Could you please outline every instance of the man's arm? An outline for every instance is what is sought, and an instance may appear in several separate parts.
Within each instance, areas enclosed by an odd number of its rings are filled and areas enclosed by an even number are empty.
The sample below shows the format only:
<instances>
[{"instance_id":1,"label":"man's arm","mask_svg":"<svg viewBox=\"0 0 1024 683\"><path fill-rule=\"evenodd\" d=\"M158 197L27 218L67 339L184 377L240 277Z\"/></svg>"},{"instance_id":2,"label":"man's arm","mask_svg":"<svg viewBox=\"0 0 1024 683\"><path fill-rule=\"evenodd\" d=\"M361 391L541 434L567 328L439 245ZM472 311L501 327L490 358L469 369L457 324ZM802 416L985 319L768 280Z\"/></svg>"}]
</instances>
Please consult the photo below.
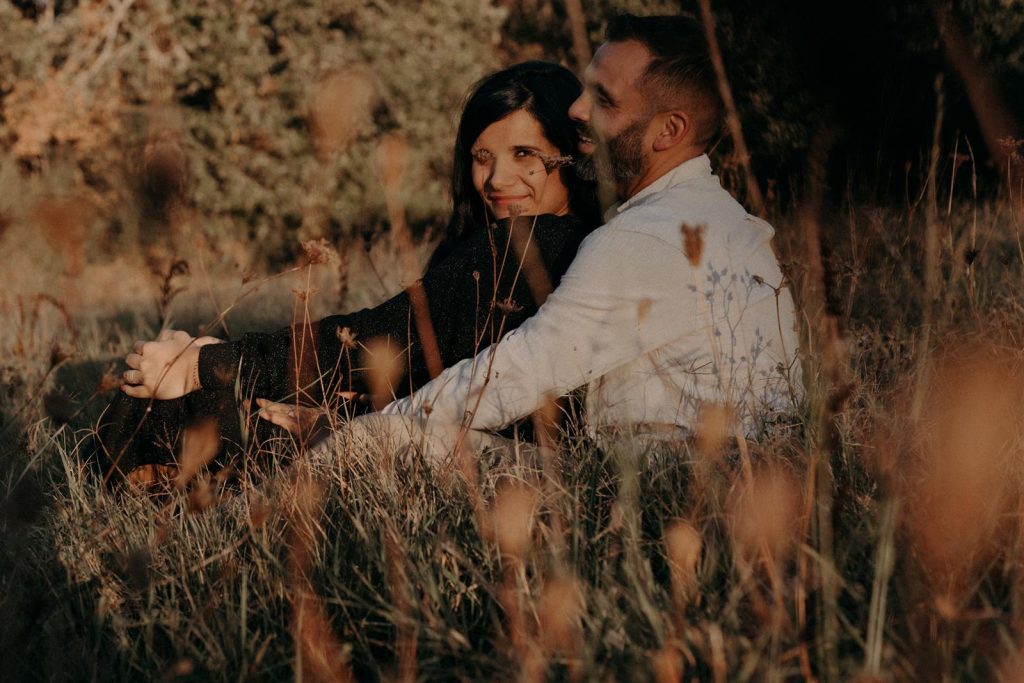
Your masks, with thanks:
<instances>
[{"instance_id":1,"label":"man's arm","mask_svg":"<svg viewBox=\"0 0 1024 683\"><path fill-rule=\"evenodd\" d=\"M650 235L605 227L585 241L571 267L539 312L495 345L449 369L408 398L396 401L385 408L386 413L429 415L434 419L461 423L468 412L473 416L464 423L478 429L501 427L540 408L549 397L559 395L595 379L617 367L686 334L707 334L707 315L701 315L698 296L704 284L695 280L702 271L690 265L680 248Z\"/></svg>"}]
</instances>

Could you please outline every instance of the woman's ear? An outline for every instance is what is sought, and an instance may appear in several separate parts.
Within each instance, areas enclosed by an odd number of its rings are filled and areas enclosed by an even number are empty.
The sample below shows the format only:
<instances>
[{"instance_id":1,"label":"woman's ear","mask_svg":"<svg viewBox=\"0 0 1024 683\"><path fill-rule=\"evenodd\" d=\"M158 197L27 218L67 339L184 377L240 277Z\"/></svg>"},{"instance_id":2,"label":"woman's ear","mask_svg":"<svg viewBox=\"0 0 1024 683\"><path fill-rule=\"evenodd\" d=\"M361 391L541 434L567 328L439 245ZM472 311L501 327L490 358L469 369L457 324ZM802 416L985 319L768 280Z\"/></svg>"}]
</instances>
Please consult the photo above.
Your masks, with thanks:
<instances>
[{"instance_id":1,"label":"woman's ear","mask_svg":"<svg viewBox=\"0 0 1024 683\"><path fill-rule=\"evenodd\" d=\"M674 110L660 114L662 118L661 127L656 136L653 145L654 151L665 151L684 143L690 136L692 126L690 118L686 113L678 110Z\"/></svg>"}]
</instances>

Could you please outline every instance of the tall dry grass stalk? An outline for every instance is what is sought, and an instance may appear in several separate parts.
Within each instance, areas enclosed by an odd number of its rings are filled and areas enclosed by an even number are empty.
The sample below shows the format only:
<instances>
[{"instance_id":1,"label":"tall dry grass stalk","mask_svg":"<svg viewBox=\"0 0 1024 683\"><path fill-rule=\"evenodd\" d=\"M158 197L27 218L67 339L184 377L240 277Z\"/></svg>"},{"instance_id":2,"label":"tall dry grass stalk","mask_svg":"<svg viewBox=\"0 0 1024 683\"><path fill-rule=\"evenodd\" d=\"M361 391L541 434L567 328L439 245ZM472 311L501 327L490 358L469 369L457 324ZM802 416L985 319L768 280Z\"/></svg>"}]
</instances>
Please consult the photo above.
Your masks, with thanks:
<instances>
[{"instance_id":1,"label":"tall dry grass stalk","mask_svg":"<svg viewBox=\"0 0 1024 683\"><path fill-rule=\"evenodd\" d=\"M751 166L751 157L743 134L742 125L734 99L718 40L715 25L715 17L709 0L699 0L700 11L710 55L717 79L719 91L725 111L725 123L735 147L736 161L744 170L746 200L754 214L762 217L766 215L765 205L760 186Z\"/></svg>"},{"instance_id":2,"label":"tall dry grass stalk","mask_svg":"<svg viewBox=\"0 0 1024 683\"><path fill-rule=\"evenodd\" d=\"M801 262L804 269L794 296L803 315L805 379L811 408L810 425L810 458L807 477L808 500L814 500L803 528L809 530L816 553L813 573L807 558L800 558L800 583L818 586L817 618L821 624L817 652L821 677L828 681L837 680L836 651L839 639L838 601L840 589L834 555L835 543L833 517L835 486L833 463L841 442L836 419L853 390L845 341L841 332L841 322L830 308L824 264L821 221L825 171L824 167L831 141L830 132L823 130L817 134L814 147L808 163L808 176L804 199L797 212L802 245Z\"/></svg>"}]
</instances>

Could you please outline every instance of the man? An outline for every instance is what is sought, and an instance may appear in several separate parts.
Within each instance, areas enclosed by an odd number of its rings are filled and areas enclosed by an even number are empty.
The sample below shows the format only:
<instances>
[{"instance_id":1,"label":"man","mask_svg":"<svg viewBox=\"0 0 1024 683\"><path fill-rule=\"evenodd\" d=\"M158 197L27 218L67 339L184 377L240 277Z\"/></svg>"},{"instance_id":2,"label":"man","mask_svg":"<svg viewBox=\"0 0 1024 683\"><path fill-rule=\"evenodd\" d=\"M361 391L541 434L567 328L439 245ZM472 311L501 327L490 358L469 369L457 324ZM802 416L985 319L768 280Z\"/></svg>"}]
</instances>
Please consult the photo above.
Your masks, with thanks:
<instances>
[{"instance_id":1,"label":"man","mask_svg":"<svg viewBox=\"0 0 1024 683\"><path fill-rule=\"evenodd\" d=\"M597 437L624 432L685 435L695 429L701 408L709 403L730 406L741 430L749 434L781 411L788 411L799 394L794 307L770 244L773 228L750 215L720 186L703 151L721 127L721 103L701 26L687 17L623 17L614 19L584 76L585 92L570 108L570 115L584 127L586 138L579 151L594 154L597 171L614 182L621 204L606 214L607 223L584 240L569 271L534 317L474 358L459 362L411 396L391 403L382 412L481 430L499 428L539 409L553 398L586 384L588 429Z\"/></svg>"}]
</instances>

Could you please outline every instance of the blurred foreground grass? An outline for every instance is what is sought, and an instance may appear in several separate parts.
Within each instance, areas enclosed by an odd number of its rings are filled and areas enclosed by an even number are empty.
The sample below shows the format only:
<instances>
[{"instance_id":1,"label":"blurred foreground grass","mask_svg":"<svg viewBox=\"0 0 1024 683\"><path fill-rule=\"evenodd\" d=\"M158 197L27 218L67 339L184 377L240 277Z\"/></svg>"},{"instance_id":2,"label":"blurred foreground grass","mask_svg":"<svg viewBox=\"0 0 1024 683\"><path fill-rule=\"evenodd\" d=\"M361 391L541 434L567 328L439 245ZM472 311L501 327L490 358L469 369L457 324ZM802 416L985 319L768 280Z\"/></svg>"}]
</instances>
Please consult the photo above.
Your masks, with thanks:
<instances>
[{"instance_id":1,"label":"blurred foreground grass","mask_svg":"<svg viewBox=\"0 0 1024 683\"><path fill-rule=\"evenodd\" d=\"M0 304L2 363L0 603L0 678L21 679L590 680L990 680L998 674L1015 681L1024 673L1019 637L1024 611L1023 554L1024 407L1021 215L1012 203L956 201L932 215L852 204L817 216L826 253L821 273L806 252L804 218L778 217L778 247L804 308L815 352L804 360L810 398L798 426L752 440L744 453L724 445L710 416L694 443L655 447L638 442L602 451L570 428L544 466L471 464L434 471L413 453L339 453L243 483L241 493L220 499L215 482L200 477L185 489L155 494L129 489L110 496L84 474L77 454L107 396L104 374L136 338L153 337L164 319L193 332L253 287L226 318L229 333L275 328L293 319L297 290L315 289L313 315L369 304L396 289L402 254L386 242L350 257L344 302L335 266L300 267L268 282L197 255L168 279L127 258L85 265L75 281L25 266L8 272ZM934 303L925 293L924 234L930 224L940 237ZM820 310L811 310L813 278L820 278Z\"/></svg>"}]
</instances>

